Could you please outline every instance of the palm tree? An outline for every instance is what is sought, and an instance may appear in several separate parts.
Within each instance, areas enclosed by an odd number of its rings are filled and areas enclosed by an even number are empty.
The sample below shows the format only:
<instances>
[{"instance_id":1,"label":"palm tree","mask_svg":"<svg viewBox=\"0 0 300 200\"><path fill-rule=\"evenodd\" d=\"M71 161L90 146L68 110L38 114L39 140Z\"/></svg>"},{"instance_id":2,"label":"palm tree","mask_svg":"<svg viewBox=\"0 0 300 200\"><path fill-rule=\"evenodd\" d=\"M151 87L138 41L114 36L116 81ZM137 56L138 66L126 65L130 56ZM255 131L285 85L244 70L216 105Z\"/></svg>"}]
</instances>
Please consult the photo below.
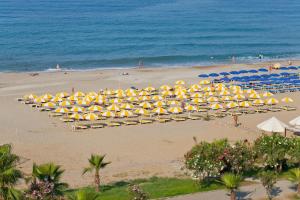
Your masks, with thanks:
<instances>
[{"instance_id":1,"label":"palm tree","mask_svg":"<svg viewBox=\"0 0 300 200\"><path fill-rule=\"evenodd\" d=\"M236 192L240 186L242 179L242 177L241 176L230 173L225 173L221 178L222 183L224 184L226 188L230 191L230 196L231 200L236 200Z\"/></svg>"},{"instance_id":2,"label":"palm tree","mask_svg":"<svg viewBox=\"0 0 300 200\"><path fill-rule=\"evenodd\" d=\"M7 144L0 146L0 199L2 199L15 200L20 198L21 194L22 193L17 190L13 188L17 183L23 176L21 171L17 169L17 166L20 159L17 155L13 154L12 153L12 149L11 145Z\"/></svg>"},{"instance_id":3,"label":"palm tree","mask_svg":"<svg viewBox=\"0 0 300 200\"><path fill-rule=\"evenodd\" d=\"M43 184L41 185L47 184L51 185L51 190L49 195L53 197L58 196L62 196L64 192L67 188L68 186L69 185L60 181L61 177L64 172L59 165L56 165L52 163L45 163L47 164L43 164L39 165L33 164L32 175L32 184L34 189L40 184L36 184L38 183Z\"/></svg>"},{"instance_id":4,"label":"palm tree","mask_svg":"<svg viewBox=\"0 0 300 200\"><path fill-rule=\"evenodd\" d=\"M100 195L99 194L95 192L90 190L86 190L82 189L83 190L78 190L78 191L74 193L69 196L68 195L68 200L99 200Z\"/></svg>"},{"instance_id":5,"label":"palm tree","mask_svg":"<svg viewBox=\"0 0 300 200\"><path fill-rule=\"evenodd\" d=\"M83 173L83 175L87 173L87 172L91 172L93 171L95 172L94 177L94 182L96 186L96 191L99 191L100 187L100 169L104 168L109 164L112 162L104 162L105 155L98 155L92 154L90 159L88 160L89 162L89 167L84 168Z\"/></svg>"},{"instance_id":6,"label":"palm tree","mask_svg":"<svg viewBox=\"0 0 300 200\"><path fill-rule=\"evenodd\" d=\"M299 196L300 194L300 168L296 168L291 170L290 170L288 175L288 179L292 182L296 183L297 185L297 192Z\"/></svg>"}]
</instances>

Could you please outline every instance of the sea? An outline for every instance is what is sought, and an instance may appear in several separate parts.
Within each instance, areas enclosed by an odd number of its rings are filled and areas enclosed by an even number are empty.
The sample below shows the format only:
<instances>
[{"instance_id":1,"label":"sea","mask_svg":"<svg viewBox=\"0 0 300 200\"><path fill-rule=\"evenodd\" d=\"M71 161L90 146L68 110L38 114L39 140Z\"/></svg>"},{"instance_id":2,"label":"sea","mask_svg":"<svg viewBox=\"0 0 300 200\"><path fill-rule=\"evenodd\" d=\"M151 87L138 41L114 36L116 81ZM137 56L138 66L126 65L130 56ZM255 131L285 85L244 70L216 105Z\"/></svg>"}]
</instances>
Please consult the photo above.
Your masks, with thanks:
<instances>
[{"instance_id":1,"label":"sea","mask_svg":"<svg viewBox=\"0 0 300 200\"><path fill-rule=\"evenodd\" d=\"M119 68L136 67L141 64L145 67L166 67L211 65L225 63L230 63L233 56L237 62L246 63L256 62L261 60L294 59L300 58L300 0L0 0L0 72L41 71L52 70L58 63L64 70L89 70L105 68Z\"/></svg>"}]
</instances>

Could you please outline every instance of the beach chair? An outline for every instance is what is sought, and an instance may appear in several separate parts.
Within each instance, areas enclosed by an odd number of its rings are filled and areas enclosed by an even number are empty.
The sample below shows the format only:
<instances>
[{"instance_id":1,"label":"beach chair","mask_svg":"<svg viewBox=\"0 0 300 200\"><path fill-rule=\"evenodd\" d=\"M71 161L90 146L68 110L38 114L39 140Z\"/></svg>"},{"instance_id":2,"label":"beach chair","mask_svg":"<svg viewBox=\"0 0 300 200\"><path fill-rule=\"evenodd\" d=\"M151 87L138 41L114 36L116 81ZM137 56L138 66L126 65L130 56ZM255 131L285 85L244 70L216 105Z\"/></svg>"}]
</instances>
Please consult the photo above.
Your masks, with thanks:
<instances>
[{"instance_id":1,"label":"beach chair","mask_svg":"<svg viewBox=\"0 0 300 200\"><path fill-rule=\"evenodd\" d=\"M90 128L94 129L103 128L105 127L105 124L103 123L92 123L94 124L90 124Z\"/></svg>"},{"instance_id":2,"label":"beach chair","mask_svg":"<svg viewBox=\"0 0 300 200\"><path fill-rule=\"evenodd\" d=\"M297 108L292 106L282 106L281 108L286 111L293 111L297 110Z\"/></svg>"},{"instance_id":3,"label":"beach chair","mask_svg":"<svg viewBox=\"0 0 300 200\"><path fill-rule=\"evenodd\" d=\"M140 121L134 120L125 120L123 123L126 125L137 125L139 122Z\"/></svg>"},{"instance_id":4,"label":"beach chair","mask_svg":"<svg viewBox=\"0 0 300 200\"><path fill-rule=\"evenodd\" d=\"M80 130L84 130L89 128L89 126L88 125L80 124L74 124L73 126L72 124L72 129L73 131Z\"/></svg>"},{"instance_id":5,"label":"beach chair","mask_svg":"<svg viewBox=\"0 0 300 200\"><path fill-rule=\"evenodd\" d=\"M203 117L199 115L197 115L199 116L195 115L191 115L187 117L188 119L195 120L199 120Z\"/></svg>"},{"instance_id":6,"label":"beach chair","mask_svg":"<svg viewBox=\"0 0 300 200\"><path fill-rule=\"evenodd\" d=\"M154 120L152 119L143 119L139 120L139 123L142 124L149 124L154 122Z\"/></svg>"},{"instance_id":7,"label":"beach chair","mask_svg":"<svg viewBox=\"0 0 300 200\"><path fill-rule=\"evenodd\" d=\"M164 123L169 122L173 119L169 118L156 118L156 122L157 121L160 123Z\"/></svg>"},{"instance_id":8,"label":"beach chair","mask_svg":"<svg viewBox=\"0 0 300 200\"><path fill-rule=\"evenodd\" d=\"M49 117L58 117L63 116L63 113L59 113L51 112L50 114L49 112Z\"/></svg>"},{"instance_id":9,"label":"beach chair","mask_svg":"<svg viewBox=\"0 0 300 200\"><path fill-rule=\"evenodd\" d=\"M184 117L174 116L176 117L172 117L171 119L177 122L186 121L187 119L188 118Z\"/></svg>"},{"instance_id":10,"label":"beach chair","mask_svg":"<svg viewBox=\"0 0 300 200\"><path fill-rule=\"evenodd\" d=\"M61 117L63 118L60 118L60 120L66 123L69 122L74 122L74 119L69 118L65 117Z\"/></svg>"},{"instance_id":11,"label":"beach chair","mask_svg":"<svg viewBox=\"0 0 300 200\"><path fill-rule=\"evenodd\" d=\"M109 127L117 127L122 125L122 122L110 121L112 122L108 122L105 124Z\"/></svg>"}]
</instances>

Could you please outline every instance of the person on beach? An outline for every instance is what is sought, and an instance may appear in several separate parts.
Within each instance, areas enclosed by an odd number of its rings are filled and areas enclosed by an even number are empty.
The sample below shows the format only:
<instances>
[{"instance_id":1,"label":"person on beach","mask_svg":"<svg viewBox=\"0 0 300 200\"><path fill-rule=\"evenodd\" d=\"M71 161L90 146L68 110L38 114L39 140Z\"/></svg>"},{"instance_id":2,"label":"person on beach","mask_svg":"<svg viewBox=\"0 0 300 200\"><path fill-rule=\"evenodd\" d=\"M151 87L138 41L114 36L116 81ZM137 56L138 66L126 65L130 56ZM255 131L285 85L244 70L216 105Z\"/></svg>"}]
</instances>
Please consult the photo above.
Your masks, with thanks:
<instances>
[{"instance_id":1,"label":"person on beach","mask_svg":"<svg viewBox=\"0 0 300 200\"><path fill-rule=\"evenodd\" d=\"M236 62L236 60L234 56L232 56L232 64L235 64Z\"/></svg>"},{"instance_id":2,"label":"person on beach","mask_svg":"<svg viewBox=\"0 0 300 200\"><path fill-rule=\"evenodd\" d=\"M289 67L290 66L292 65L292 61L289 60L288 63Z\"/></svg>"},{"instance_id":3,"label":"person on beach","mask_svg":"<svg viewBox=\"0 0 300 200\"><path fill-rule=\"evenodd\" d=\"M144 65L142 60L140 60L138 66L138 68L143 68L143 64Z\"/></svg>"},{"instance_id":4,"label":"person on beach","mask_svg":"<svg viewBox=\"0 0 300 200\"><path fill-rule=\"evenodd\" d=\"M75 92L75 90L73 86L72 88L72 94L76 93Z\"/></svg>"},{"instance_id":5,"label":"person on beach","mask_svg":"<svg viewBox=\"0 0 300 200\"><path fill-rule=\"evenodd\" d=\"M234 125L236 128L238 125L238 116L237 115L233 115Z\"/></svg>"}]
</instances>

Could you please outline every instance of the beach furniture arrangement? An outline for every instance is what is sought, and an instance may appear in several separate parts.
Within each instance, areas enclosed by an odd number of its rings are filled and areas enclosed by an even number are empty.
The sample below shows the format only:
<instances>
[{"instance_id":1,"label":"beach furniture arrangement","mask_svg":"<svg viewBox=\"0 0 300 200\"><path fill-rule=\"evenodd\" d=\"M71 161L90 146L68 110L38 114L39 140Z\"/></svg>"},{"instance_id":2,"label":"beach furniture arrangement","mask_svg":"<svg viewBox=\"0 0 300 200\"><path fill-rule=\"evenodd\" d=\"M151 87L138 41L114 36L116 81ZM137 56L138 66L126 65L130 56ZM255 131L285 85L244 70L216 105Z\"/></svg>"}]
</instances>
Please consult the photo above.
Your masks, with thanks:
<instances>
[{"instance_id":1,"label":"beach furniture arrangement","mask_svg":"<svg viewBox=\"0 0 300 200\"><path fill-rule=\"evenodd\" d=\"M220 83L214 83L207 79L203 79L196 84L188 85L182 80L176 81L174 85L163 85L157 88L150 86L140 89L135 89L131 88L114 90L108 89L98 91L86 92L78 91L71 94L65 92L61 92L54 94L47 93L42 95L28 94L18 100L35 108L43 112L48 112L50 117L57 117L63 122L71 124L73 130L84 129L92 129L108 127L130 126L144 124L150 124L156 122L160 123L175 122L182 122L187 120L214 119L237 115L285 111L292 111L297 108L292 106L293 100L288 96L284 98L280 99L275 98L273 93L267 90L256 90L252 88L246 89L239 85Z\"/></svg>"}]
</instances>

